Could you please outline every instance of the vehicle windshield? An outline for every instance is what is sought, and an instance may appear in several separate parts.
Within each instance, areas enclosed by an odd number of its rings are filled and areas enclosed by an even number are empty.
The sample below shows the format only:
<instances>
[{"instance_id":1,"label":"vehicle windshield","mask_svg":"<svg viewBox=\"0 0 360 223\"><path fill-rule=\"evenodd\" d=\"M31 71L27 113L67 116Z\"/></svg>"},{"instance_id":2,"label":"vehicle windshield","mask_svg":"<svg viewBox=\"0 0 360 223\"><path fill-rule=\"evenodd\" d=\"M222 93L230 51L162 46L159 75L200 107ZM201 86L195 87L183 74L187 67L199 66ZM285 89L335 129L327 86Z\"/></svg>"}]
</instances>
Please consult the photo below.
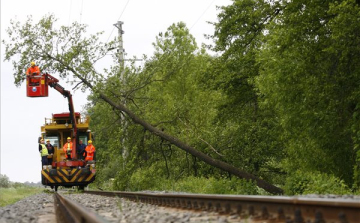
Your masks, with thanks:
<instances>
[{"instance_id":1,"label":"vehicle windshield","mask_svg":"<svg viewBox=\"0 0 360 223\"><path fill-rule=\"evenodd\" d=\"M50 140L50 144L54 146L55 147L59 147L58 144L58 137L54 137L56 136L52 137L45 137L45 142L46 144L47 140Z\"/></svg>"},{"instance_id":2,"label":"vehicle windshield","mask_svg":"<svg viewBox=\"0 0 360 223\"><path fill-rule=\"evenodd\" d=\"M79 137L79 141L81 140L84 142L82 143L86 145L87 143L87 136L82 135L80 136Z\"/></svg>"}]
</instances>

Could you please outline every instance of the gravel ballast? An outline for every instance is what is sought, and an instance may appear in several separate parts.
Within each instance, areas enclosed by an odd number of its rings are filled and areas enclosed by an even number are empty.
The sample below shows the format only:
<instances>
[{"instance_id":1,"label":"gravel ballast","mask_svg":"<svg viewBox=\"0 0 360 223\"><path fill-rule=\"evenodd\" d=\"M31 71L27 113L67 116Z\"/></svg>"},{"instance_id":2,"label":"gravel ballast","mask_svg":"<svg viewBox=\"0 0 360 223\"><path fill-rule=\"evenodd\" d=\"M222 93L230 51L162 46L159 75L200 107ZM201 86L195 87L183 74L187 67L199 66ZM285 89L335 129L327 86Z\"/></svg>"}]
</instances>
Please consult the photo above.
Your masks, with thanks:
<instances>
[{"instance_id":1,"label":"gravel ballast","mask_svg":"<svg viewBox=\"0 0 360 223\"><path fill-rule=\"evenodd\" d=\"M122 198L110 197L105 197L97 195L83 194L71 193L73 194L64 193L60 194L76 202L99 215L110 222L117 222L121 223L125 222L138 223L152 222L154 223L177 222L219 222L223 223L228 222L233 222L230 217L218 216L214 213L183 211L170 208L165 208L153 205L133 202ZM40 193L26 198L11 205L0 208L0 223L32 223L55 222L54 206L53 205L54 199L52 193Z\"/></svg>"},{"instance_id":2,"label":"gravel ballast","mask_svg":"<svg viewBox=\"0 0 360 223\"><path fill-rule=\"evenodd\" d=\"M53 197L53 193L40 193L26 198L19 201L11 205L6 206L0 208L0 223L27 223L50 222L55 222L54 214Z\"/></svg>"}]
</instances>

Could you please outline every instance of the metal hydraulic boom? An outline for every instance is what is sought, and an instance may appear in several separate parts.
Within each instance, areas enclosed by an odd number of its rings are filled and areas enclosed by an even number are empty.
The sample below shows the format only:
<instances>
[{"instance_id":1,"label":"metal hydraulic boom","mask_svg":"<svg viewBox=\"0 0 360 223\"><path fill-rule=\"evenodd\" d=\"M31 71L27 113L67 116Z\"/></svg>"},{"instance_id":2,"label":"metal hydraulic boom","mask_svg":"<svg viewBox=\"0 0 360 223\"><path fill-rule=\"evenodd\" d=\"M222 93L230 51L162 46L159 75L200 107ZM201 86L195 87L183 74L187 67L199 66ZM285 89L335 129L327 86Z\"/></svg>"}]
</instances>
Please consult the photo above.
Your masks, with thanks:
<instances>
[{"instance_id":1,"label":"metal hydraulic boom","mask_svg":"<svg viewBox=\"0 0 360 223\"><path fill-rule=\"evenodd\" d=\"M72 157L77 158L76 149L76 145L78 144L79 138L78 140L77 127L77 121L75 113L73 104L72 95L69 90L65 90L59 83L58 85L59 80L51 75L47 73L44 74L35 76L28 75L27 78L27 96L30 97L47 97L48 95L48 86L52 87L68 99L68 103L71 121L73 133L72 143L73 143L72 153Z\"/></svg>"}]
</instances>

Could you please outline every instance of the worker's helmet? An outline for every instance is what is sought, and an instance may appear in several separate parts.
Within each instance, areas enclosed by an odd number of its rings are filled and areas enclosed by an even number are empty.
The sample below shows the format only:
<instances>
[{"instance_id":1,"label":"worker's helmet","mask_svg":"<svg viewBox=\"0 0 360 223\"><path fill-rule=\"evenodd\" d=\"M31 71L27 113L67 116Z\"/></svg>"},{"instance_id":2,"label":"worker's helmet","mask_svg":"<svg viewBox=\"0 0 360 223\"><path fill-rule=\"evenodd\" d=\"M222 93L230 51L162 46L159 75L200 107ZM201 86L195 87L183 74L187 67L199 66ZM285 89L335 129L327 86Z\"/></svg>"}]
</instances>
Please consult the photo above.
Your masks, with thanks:
<instances>
[{"instance_id":1,"label":"worker's helmet","mask_svg":"<svg viewBox=\"0 0 360 223\"><path fill-rule=\"evenodd\" d=\"M89 140L88 143L92 143L92 140Z\"/></svg>"},{"instance_id":2,"label":"worker's helmet","mask_svg":"<svg viewBox=\"0 0 360 223\"><path fill-rule=\"evenodd\" d=\"M48 140L47 138L46 142L50 142L49 138Z\"/></svg>"},{"instance_id":3,"label":"worker's helmet","mask_svg":"<svg viewBox=\"0 0 360 223\"><path fill-rule=\"evenodd\" d=\"M72 139L69 137L67 137L67 139Z\"/></svg>"},{"instance_id":4,"label":"worker's helmet","mask_svg":"<svg viewBox=\"0 0 360 223\"><path fill-rule=\"evenodd\" d=\"M35 64L35 62L33 60L31 63L31 66L34 66Z\"/></svg>"}]
</instances>

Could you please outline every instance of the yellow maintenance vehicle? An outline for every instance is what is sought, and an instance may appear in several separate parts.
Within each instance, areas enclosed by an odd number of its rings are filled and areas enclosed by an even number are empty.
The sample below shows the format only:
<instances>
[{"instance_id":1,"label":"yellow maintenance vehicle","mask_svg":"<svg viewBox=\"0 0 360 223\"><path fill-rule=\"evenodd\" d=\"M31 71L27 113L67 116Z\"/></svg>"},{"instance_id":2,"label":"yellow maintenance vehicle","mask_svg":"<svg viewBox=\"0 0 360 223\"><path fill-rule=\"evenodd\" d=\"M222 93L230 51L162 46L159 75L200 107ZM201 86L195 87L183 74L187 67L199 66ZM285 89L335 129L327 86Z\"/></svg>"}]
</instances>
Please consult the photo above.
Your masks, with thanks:
<instances>
[{"instance_id":1,"label":"yellow maintenance vehicle","mask_svg":"<svg viewBox=\"0 0 360 223\"><path fill-rule=\"evenodd\" d=\"M49 155L47 159L52 161L47 165L42 166L41 175L43 185L49 186L57 191L59 186L70 187L76 186L80 189L83 190L85 186L94 181L96 173L95 164L95 155L93 160L83 160L83 157L78 157L79 155L77 149L79 146L79 142L81 139L85 143L93 139L89 127L89 117L82 118L80 113L74 111L71 93L58 84L58 80L49 74L48 73L37 76L27 76L27 97L48 97L48 85L59 92L65 97L68 98L69 112L63 113L53 114L51 118L45 118L45 122L43 126L41 126L41 139L49 140L50 144L54 146L54 151L53 155ZM71 154L65 154L63 148L68 138L71 139L72 145Z\"/></svg>"}]
</instances>

